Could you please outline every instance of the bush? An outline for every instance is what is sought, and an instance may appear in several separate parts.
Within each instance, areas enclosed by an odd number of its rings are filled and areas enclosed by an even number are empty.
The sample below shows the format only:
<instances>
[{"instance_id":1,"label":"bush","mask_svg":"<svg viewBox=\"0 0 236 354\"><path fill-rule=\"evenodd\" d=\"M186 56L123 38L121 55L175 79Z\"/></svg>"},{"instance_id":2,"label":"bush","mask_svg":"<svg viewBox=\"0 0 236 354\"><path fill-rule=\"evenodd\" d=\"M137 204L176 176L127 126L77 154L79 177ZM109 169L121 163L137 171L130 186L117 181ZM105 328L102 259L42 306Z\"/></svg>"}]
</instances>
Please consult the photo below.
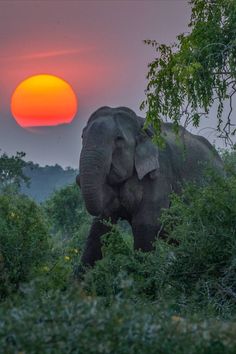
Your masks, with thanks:
<instances>
[{"instance_id":1,"label":"bush","mask_svg":"<svg viewBox=\"0 0 236 354\"><path fill-rule=\"evenodd\" d=\"M215 173L211 172L208 176L205 186L188 185L185 189L182 196L173 195L171 208L165 211L162 218L165 227L169 232L172 237L180 240L180 246L174 250L174 255L172 263L167 267L165 272L168 277L168 282L182 293L199 295L197 297L199 304L202 300L213 301L215 305L220 308L228 302L232 305L236 298L236 188L236 175L220 176Z\"/></svg>"},{"instance_id":2,"label":"bush","mask_svg":"<svg viewBox=\"0 0 236 354\"><path fill-rule=\"evenodd\" d=\"M107 234L103 236L103 259L97 262L94 268L87 270L83 281L72 282L72 270L74 264L78 264L84 238L88 232L89 222L85 213L77 223L76 214L81 206L68 203L67 217L63 218L63 203L59 203L61 211L57 215L56 202L52 205L49 214L52 227L54 231L49 256L46 249L44 258L38 246L36 251L27 258L28 253L23 253L22 260L36 268L36 273L28 268L28 273L23 278L18 292L8 297L0 305L0 352L7 353L25 352L40 353L80 352L85 353L149 353L232 354L236 352L235 332L236 328L235 308L236 290L236 181L235 160L232 154L224 155L226 163L226 173L223 177L211 172L201 187L194 185L186 185L182 196L173 195L170 209L163 211L162 221L171 238L179 239L180 244L177 248L160 240L156 241L154 251L147 253L133 251L132 238L126 225L119 223ZM8 226L8 253L12 258L12 263L17 261L12 257L15 245L17 258L21 255L20 246L23 241L17 244L14 232L10 233L15 228L22 231L30 227L33 218L25 218L35 207L23 208L24 203L32 203L26 198L7 195L0 198L0 231ZM11 275L12 268L6 268L6 259L1 255L0 266ZM66 200L73 199L78 191L72 189L68 188ZM16 227L18 220L16 216L19 208L21 215L22 228ZM74 225L69 234L65 235L64 225L70 226L70 220ZM6 276L8 283L7 293L9 285L16 284ZM34 226L42 225L40 216ZM28 249L35 250L33 240ZM36 207L37 212L42 216L40 208ZM62 224L56 223L62 218Z\"/></svg>"},{"instance_id":3,"label":"bush","mask_svg":"<svg viewBox=\"0 0 236 354\"><path fill-rule=\"evenodd\" d=\"M0 191L2 191L7 190L9 186L14 188L14 189L18 190L20 189L20 185L26 184L27 187L29 184L29 178L25 175L23 170L26 165L26 162L22 159L26 156L24 152L17 152L16 155L9 156L5 153L3 153L0 157Z\"/></svg>"},{"instance_id":4,"label":"bush","mask_svg":"<svg viewBox=\"0 0 236 354\"><path fill-rule=\"evenodd\" d=\"M90 223L91 219L89 215L86 210L83 202L81 193L77 185L69 185L57 191L48 199L44 205L47 214L52 226L52 233L60 233L63 239L72 238L75 233L77 234Z\"/></svg>"},{"instance_id":5,"label":"bush","mask_svg":"<svg viewBox=\"0 0 236 354\"><path fill-rule=\"evenodd\" d=\"M57 191L43 204L43 208L47 217L51 232L51 244L50 253L43 266L39 268L37 283L37 287L39 292L61 289L65 290L70 285L72 278L72 269L79 264L81 254L90 226L91 217L86 212L79 188L75 185L69 185Z\"/></svg>"},{"instance_id":6,"label":"bush","mask_svg":"<svg viewBox=\"0 0 236 354\"><path fill-rule=\"evenodd\" d=\"M119 226L113 226L111 231L102 237L103 244L102 249L103 258L95 263L95 267L87 270L84 278L83 285L84 290L89 294L93 296L102 296L106 297L107 302L112 302L115 296L132 299L139 302L144 301L157 300L160 296L163 284L163 266L168 262L171 257L170 248L167 244L161 241L157 242L154 251L146 253L139 251L134 251L132 245L130 234L125 234Z\"/></svg>"},{"instance_id":7,"label":"bush","mask_svg":"<svg viewBox=\"0 0 236 354\"><path fill-rule=\"evenodd\" d=\"M231 321L222 321L192 316L186 318L181 316L169 308L167 303L134 304L133 302L117 297L109 307L105 306L102 298L86 297L76 288L62 292L55 291L44 296L39 296L33 289L27 288L27 300L23 299L17 303L10 303L0 310L0 347L2 353L17 353L21 352L30 353L85 353L148 354L162 353L167 354L177 353L186 354L233 354L236 350L235 332L236 328L236 319L232 317Z\"/></svg>"},{"instance_id":8,"label":"bush","mask_svg":"<svg viewBox=\"0 0 236 354\"><path fill-rule=\"evenodd\" d=\"M20 283L28 280L35 270L42 262L46 258L49 245L48 240L49 235L47 226L45 223L45 218L40 208L36 203L24 196L12 193L13 194L4 194L0 195L0 266L1 270L0 277L0 299L4 297L12 291L17 289Z\"/></svg>"}]
</instances>

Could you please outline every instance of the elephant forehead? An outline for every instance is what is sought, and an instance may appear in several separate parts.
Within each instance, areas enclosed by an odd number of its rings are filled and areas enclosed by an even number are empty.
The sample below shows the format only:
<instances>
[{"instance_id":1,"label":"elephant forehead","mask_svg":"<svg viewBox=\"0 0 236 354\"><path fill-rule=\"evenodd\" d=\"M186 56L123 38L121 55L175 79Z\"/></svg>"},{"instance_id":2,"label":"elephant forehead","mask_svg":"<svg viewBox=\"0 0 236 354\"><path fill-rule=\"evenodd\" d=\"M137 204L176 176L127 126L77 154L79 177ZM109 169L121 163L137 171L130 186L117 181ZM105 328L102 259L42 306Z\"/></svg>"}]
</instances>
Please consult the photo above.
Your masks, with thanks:
<instances>
[{"instance_id":1,"label":"elephant forehead","mask_svg":"<svg viewBox=\"0 0 236 354\"><path fill-rule=\"evenodd\" d=\"M111 125L106 124L106 122L102 121L97 122L97 121L92 124L84 129L82 136L83 140L83 145L91 144L94 145L94 144L97 146L106 144L111 142L114 134L114 127Z\"/></svg>"},{"instance_id":2,"label":"elephant forehead","mask_svg":"<svg viewBox=\"0 0 236 354\"><path fill-rule=\"evenodd\" d=\"M112 116L108 116L104 117L100 117L88 124L87 129L87 130L103 132L107 132L111 133L115 128L115 124L114 120Z\"/></svg>"}]
</instances>

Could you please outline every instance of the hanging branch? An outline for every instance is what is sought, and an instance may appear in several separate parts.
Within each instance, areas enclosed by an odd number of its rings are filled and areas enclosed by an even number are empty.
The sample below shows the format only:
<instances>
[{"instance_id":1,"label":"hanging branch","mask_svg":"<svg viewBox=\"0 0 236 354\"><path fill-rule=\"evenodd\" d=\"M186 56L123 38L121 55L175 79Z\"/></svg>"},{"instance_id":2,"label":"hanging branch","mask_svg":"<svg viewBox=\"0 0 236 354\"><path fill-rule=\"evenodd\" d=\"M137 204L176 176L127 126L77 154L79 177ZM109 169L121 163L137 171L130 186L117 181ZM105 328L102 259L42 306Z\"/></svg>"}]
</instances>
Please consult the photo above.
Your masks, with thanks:
<instances>
[{"instance_id":1,"label":"hanging branch","mask_svg":"<svg viewBox=\"0 0 236 354\"><path fill-rule=\"evenodd\" d=\"M145 40L144 43L152 46L158 55L148 66L146 97L139 108L147 110L147 123L153 126L156 140L161 143L161 122L166 116L172 122L176 133L178 133L180 120L185 120L184 126L191 124L198 128L203 119L207 118L213 105L217 107L217 123L215 128L220 138L224 139L226 143L232 144L236 134L236 129L233 120L233 99L236 89L236 2L229 0L217 0L213 1L199 0L191 0L192 10L191 20L189 27L191 31L186 34L180 34L177 38L177 44L168 45L160 44L154 40ZM228 114L224 113L228 108Z\"/></svg>"}]
</instances>

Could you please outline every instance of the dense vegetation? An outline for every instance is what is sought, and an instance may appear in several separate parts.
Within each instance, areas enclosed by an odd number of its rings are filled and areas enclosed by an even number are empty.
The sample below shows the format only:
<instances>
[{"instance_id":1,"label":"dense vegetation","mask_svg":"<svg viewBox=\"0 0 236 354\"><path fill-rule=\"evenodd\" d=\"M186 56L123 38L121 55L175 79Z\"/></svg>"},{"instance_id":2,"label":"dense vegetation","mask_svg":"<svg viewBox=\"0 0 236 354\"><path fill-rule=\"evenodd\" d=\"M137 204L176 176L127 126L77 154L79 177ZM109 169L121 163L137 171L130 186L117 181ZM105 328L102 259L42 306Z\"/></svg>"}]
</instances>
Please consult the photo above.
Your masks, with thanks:
<instances>
[{"instance_id":1,"label":"dense vegetation","mask_svg":"<svg viewBox=\"0 0 236 354\"><path fill-rule=\"evenodd\" d=\"M84 207L78 187L72 184L57 191L41 207L26 196L21 195L18 188L11 183L2 189L0 197L0 266L1 270L0 283L0 353L145 353L235 353L236 349L235 333L236 327L236 220L236 153L224 153L226 174L222 177L208 170L204 185L200 188L193 185L187 185L182 196L173 195L171 209L162 212L162 221L170 236L181 242L177 248L157 239L155 250L150 253L134 252L132 248L132 238L127 228L120 224L113 228L111 232L103 237L103 259L97 262L95 267L87 271L82 281L73 278L73 269L78 263L91 220Z\"/></svg>"}]
</instances>

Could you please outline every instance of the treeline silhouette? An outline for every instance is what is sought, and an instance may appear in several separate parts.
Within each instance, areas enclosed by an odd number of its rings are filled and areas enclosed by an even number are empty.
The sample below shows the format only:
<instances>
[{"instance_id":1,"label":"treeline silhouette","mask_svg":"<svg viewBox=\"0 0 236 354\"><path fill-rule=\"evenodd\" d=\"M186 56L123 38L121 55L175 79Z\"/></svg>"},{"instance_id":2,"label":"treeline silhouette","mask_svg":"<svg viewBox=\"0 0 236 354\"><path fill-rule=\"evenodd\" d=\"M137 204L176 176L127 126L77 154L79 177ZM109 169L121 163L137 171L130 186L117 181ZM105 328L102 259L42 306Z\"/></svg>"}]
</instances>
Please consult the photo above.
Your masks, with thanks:
<instances>
[{"instance_id":1,"label":"treeline silhouette","mask_svg":"<svg viewBox=\"0 0 236 354\"><path fill-rule=\"evenodd\" d=\"M65 169L60 166L61 165L56 164L52 166L47 165L43 167L36 163L28 162L23 170L24 174L28 177L30 181L29 186L22 183L21 188L21 192L32 198L39 203L43 202L55 191L67 185L75 183L75 178L78 172L77 170L70 167L68 167Z\"/></svg>"}]
</instances>

